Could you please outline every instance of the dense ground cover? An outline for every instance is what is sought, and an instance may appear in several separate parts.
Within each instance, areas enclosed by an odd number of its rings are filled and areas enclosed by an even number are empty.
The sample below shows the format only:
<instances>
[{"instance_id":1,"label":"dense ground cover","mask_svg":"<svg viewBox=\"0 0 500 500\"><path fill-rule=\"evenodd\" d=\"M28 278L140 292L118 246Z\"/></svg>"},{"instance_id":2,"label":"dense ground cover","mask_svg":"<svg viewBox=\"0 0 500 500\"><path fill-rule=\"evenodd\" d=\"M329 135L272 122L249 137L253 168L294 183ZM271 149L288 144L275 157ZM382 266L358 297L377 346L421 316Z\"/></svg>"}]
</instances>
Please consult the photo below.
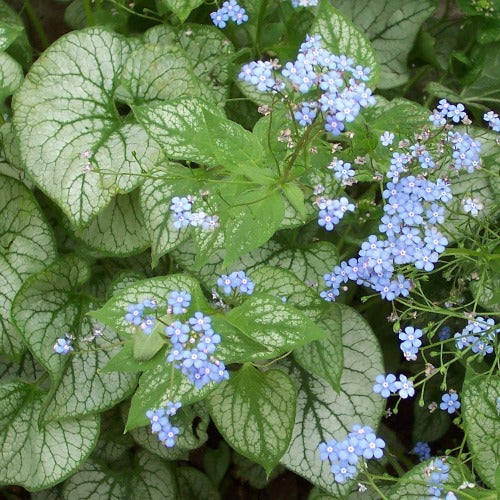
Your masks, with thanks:
<instances>
[{"instance_id":1,"label":"dense ground cover","mask_svg":"<svg viewBox=\"0 0 500 500\"><path fill-rule=\"evenodd\" d=\"M496 498L500 477L498 463L500 409L498 327L500 277L498 228L499 34L498 1L230 0L220 4L198 0L87 0L10 3L0 0L0 494L8 498L91 499L346 498Z\"/></svg>"}]
</instances>

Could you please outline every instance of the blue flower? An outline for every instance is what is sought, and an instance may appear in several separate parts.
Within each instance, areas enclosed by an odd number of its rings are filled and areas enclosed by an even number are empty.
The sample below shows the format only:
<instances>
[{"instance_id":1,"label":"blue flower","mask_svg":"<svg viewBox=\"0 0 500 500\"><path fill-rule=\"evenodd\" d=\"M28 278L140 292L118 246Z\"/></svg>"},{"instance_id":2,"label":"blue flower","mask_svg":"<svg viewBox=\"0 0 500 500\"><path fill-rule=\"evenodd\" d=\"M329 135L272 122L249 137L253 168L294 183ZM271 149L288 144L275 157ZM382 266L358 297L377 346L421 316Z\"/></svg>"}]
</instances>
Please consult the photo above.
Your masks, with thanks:
<instances>
[{"instance_id":1,"label":"blue flower","mask_svg":"<svg viewBox=\"0 0 500 500\"><path fill-rule=\"evenodd\" d=\"M457 410L461 407L461 403L458 400L458 393L446 393L442 395L442 400L440 405L441 410L446 411L450 414L454 413Z\"/></svg>"},{"instance_id":2,"label":"blue flower","mask_svg":"<svg viewBox=\"0 0 500 500\"><path fill-rule=\"evenodd\" d=\"M365 437L360 444L364 458L369 459L373 458L380 459L383 455L383 450L385 447L385 442L381 438L377 438L374 433L368 433Z\"/></svg>"},{"instance_id":3,"label":"blue flower","mask_svg":"<svg viewBox=\"0 0 500 500\"><path fill-rule=\"evenodd\" d=\"M396 381L396 376L393 374L389 374L385 376L382 373L375 378L376 383L373 387L373 392L379 394L384 398L387 398L393 393L397 391L395 383Z\"/></svg>"},{"instance_id":4,"label":"blue flower","mask_svg":"<svg viewBox=\"0 0 500 500\"><path fill-rule=\"evenodd\" d=\"M199 332L205 331L211 329L211 318L208 316L204 316L203 313L198 311L194 315L194 316L188 319L189 323L194 331Z\"/></svg>"},{"instance_id":5,"label":"blue flower","mask_svg":"<svg viewBox=\"0 0 500 500\"><path fill-rule=\"evenodd\" d=\"M316 116L317 114L317 110L306 105L302 105L296 112L295 110L294 116L295 120L302 126L310 125Z\"/></svg>"},{"instance_id":6,"label":"blue flower","mask_svg":"<svg viewBox=\"0 0 500 500\"><path fill-rule=\"evenodd\" d=\"M125 320L135 326L139 326L142 322L143 318L142 317L144 306L141 302L141 304L130 304L127 308L127 312L125 315Z\"/></svg>"},{"instance_id":7,"label":"blue flower","mask_svg":"<svg viewBox=\"0 0 500 500\"><path fill-rule=\"evenodd\" d=\"M389 146L393 143L394 139L394 134L388 131L385 131L380 137L379 139L382 145L385 146Z\"/></svg>"},{"instance_id":8,"label":"blue flower","mask_svg":"<svg viewBox=\"0 0 500 500\"><path fill-rule=\"evenodd\" d=\"M438 332L438 337L440 341L443 341L449 339L451 336L451 329L448 325L444 325Z\"/></svg>"},{"instance_id":9,"label":"blue flower","mask_svg":"<svg viewBox=\"0 0 500 500\"><path fill-rule=\"evenodd\" d=\"M191 293L184 291L174 291L169 294L167 302L171 308L173 314L181 314L185 312L190 305L191 301Z\"/></svg>"},{"instance_id":10,"label":"blue flower","mask_svg":"<svg viewBox=\"0 0 500 500\"><path fill-rule=\"evenodd\" d=\"M337 446L337 442L334 438L326 442L320 443L318 450L320 454L320 458L322 461L329 460L333 462L338 460Z\"/></svg>"},{"instance_id":11,"label":"blue flower","mask_svg":"<svg viewBox=\"0 0 500 500\"><path fill-rule=\"evenodd\" d=\"M165 409L166 414L170 416L174 416L181 407L182 406L181 402L174 402L168 401L166 404L166 411Z\"/></svg>"},{"instance_id":12,"label":"blue flower","mask_svg":"<svg viewBox=\"0 0 500 500\"><path fill-rule=\"evenodd\" d=\"M399 396L403 399L407 399L409 397L413 397L415 393L415 390L413 386L413 382L404 375L400 375L399 380L395 382L395 387L398 392Z\"/></svg>"},{"instance_id":13,"label":"blue flower","mask_svg":"<svg viewBox=\"0 0 500 500\"><path fill-rule=\"evenodd\" d=\"M500 132L500 122L499 115L493 111L489 111L483 115L483 120L486 121L493 131L498 132Z\"/></svg>"},{"instance_id":14,"label":"blue flower","mask_svg":"<svg viewBox=\"0 0 500 500\"><path fill-rule=\"evenodd\" d=\"M171 199L170 211L171 209L174 213L178 213L187 212L191 211L192 205L188 198L184 197L175 197Z\"/></svg>"},{"instance_id":15,"label":"blue flower","mask_svg":"<svg viewBox=\"0 0 500 500\"><path fill-rule=\"evenodd\" d=\"M426 460L430 458L431 456L431 449L428 443L419 441L415 445L411 452L417 455L418 455L419 461L421 462Z\"/></svg>"},{"instance_id":16,"label":"blue flower","mask_svg":"<svg viewBox=\"0 0 500 500\"><path fill-rule=\"evenodd\" d=\"M422 345L421 338L423 334L422 329L416 329L412 327L406 327L404 331L400 330L399 333L399 339L402 341L401 346L401 350L405 350L403 347L419 347Z\"/></svg>"},{"instance_id":17,"label":"blue flower","mask_svg":"<svg viewBox=\"0 0 500 500\"><path fill-rule=\"evenodd\" d=\"M190 327L186 324L180 322L180 321L176 320L170 325L165 328L165 334L169 337L172 344L183 343L187 342L189 338Z\"/></svg>"},{"instance_id":18,"label":"blue flower","mask_svg":"<svg viewBox=\"0 0 500 500\"><path fill-rule=\"evenodd\" d=\"M66 338L62 337L64 338L58 338L55 343L53 347L55 353L65 355L69 354L70 352L74 350L74 349L71 344L71 339Z\"/></svg>"},{"instance_id":19,"label":"blue flower","mask_svg":"<svg viewBox=\"0 0 500 500\"><path fill-rule=\"evenodd\" d=\"M335 481L342 484L348 479L353 479L356 473L356 468L352 465L346 462L337 462L332 465L330 470L334 475Z\"/></svg>"},{"instance_id":20,"label":"blue flower","mask_svg":"<svg viewBox=\"0 0 500 500\"><path fill-rule=\"evenodd\" d=\"M462 201L463 211L473 216L478 216L479 212L483 210L484 206L482 202L478 199L477 198L473 198L467 197L469 198L466 198Z\"/></svg>"},{"instance_id":21,"label":"blue flower","mask_svg":"<svg viewBox=\"0 0 500 500\"><path fill-rule=\"evenodd\" d=\"M156 322L156 319L152 316L146 316L141 323L140 326L143 331L146 335L150 335L152 332Z\"/></svg>"}]
</instances>

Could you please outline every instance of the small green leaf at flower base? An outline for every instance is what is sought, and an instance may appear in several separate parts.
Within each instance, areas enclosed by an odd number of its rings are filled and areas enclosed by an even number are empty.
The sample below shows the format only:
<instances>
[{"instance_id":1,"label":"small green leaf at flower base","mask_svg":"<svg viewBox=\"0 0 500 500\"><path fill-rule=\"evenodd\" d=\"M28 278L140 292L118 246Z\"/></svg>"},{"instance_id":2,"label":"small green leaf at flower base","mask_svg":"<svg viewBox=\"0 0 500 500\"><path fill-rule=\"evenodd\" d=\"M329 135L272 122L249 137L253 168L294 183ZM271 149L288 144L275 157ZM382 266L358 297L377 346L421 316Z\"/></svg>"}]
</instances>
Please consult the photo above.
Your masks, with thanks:
<instances>
[{"instance_id":1,"label":"small green leaf at flower base","mask_svg":"<svg viewBox=\"0 0 500 500\"><path fill-rule=\"evenodd\" d=\"M137 331L134 336L134 350L133 348L134 358L140 361L147 361L154 357L158 352L167 342L165 336L162 337L160 332L156 329L149 335L145 334L141 329Z\"/></svg>"},{"instance_id":2,"label":"small green leaf at flower base","mask_svg":"<svg viewBox=\"0 0 500 500\"><path fill-rule=\"evenodd\" d=\"M226 382L222 384L209 396L208 403L211 415L218 429L232 447L241 454L260 464L270 473L288 447L295 418L296 400L296 391L293 383L288 376L280 370L261 372L251 365L246 364Z\"/></svg>"},{"instance_id":3,"label":"small green leaf at flower base","mask_svg":"<svg viewBox=\"0 0 500 500\"><path fill-rule=\"evenodd\" d=\"M305 221L307 217L307 209L304 202L304 194L298 185L292 183L288 183L283 186L283 190L288 200L291 204L297 211L300 216Z\"/></svg>"}]
</instances>

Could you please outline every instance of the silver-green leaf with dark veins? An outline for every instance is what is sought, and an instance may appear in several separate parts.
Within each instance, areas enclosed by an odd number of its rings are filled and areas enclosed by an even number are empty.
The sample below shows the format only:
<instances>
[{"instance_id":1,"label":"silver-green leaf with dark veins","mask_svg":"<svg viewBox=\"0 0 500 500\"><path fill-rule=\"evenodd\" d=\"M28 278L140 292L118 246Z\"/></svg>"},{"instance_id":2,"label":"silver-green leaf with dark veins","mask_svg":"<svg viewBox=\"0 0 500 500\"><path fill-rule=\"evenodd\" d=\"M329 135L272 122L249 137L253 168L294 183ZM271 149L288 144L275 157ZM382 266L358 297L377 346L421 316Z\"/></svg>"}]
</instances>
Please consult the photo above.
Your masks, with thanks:
<instances>
[{"instance_id":1,"label":"silver-green leaf with dark veins","mask_svg":"<svg viewBox=\"0 0 500 500\"><path fill-rule=\"evenodd\" d=\"M32 193L20 182L0 174L0 250L0 351L12 359L19 359L25 349L10 317L12 302L23 282L30 276L40 271L54 260L56 256L55 240L50 227Z\"/></svg>"},{"instance_id":2,"label":"silver-green leaf with dark veins","mask_svg":"<svg viewBox=\"0 0 500 500\"><path fill-rule=\"evenodd\" d=\"M95 215L109 204L115 193L130 191L141 182L140 171L151 167L158 157L159 151L154 141L132 119L121 117L115 99L123 64L131 52L130 41L99 26L79 31L74 31L60 38L34 63L13 102L14 124L19 137L22 161L28 173L41 189L59 205L74 225L81 227L86 225ZM108 175L101 176L96 170Z\"/></svg>"}]
</instances>

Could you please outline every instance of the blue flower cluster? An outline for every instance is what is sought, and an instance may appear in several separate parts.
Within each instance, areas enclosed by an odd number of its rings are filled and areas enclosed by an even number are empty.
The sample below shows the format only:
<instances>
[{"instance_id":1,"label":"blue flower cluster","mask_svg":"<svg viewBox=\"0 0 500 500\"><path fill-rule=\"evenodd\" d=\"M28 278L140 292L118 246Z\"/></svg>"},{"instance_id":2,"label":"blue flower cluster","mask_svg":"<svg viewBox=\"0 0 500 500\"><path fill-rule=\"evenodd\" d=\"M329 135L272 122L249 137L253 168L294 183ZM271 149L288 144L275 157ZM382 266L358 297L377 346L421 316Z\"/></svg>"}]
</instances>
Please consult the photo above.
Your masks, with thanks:
<instances>
[{"instance_id":1,"label":"blue flower cluster","mask_svg":"<svg viewBox=\"0 0 500 500\"><path fill-rule=\"evenodd\" d=\"M483 119L487 122L492 129L492 130L496 132L500 132L500 122L499 115L493 111L489 111L483 115Z\"/></svg>"},{"instance_id":2,"label":"blue flower cluster","mask_svg":"<svg viewBox=\"0 0 500 500\"><path fill-rule=\"evenodd\" d=\"M415 445L411 452L412 453L418 456L420 462L422 462L430 458L431 456L431 449L428 443L426 442L422 442L418 441Z\"/></svg>"},{"instance_id":3,"label":"blue flower cluster","mask_svg":"<svg viewBox=\"0 0 500 500\"><path fill-rule=\"evenodd\" d=\"M291 0L292 6L296 8L301 7L306 7L317 6L318 2L318 0Z\"/></svg>"},{"instance_id":4,"label":"blue flower cluster","mask_svg":"<svg viewBox=\"0 0 500 500\"><path fill-rule=\"evenodd\" d=\"M178 229L185 228L189 226L196 227L201 227L202 230L211 231L215 230L219 225L219 217L216 215L210 215L201 210L196 211L192 211L193 205L197 198L194 197L189 195L185 197L177 197L172 198L170 208L172 215L173 228Z\"/></svg>"},{"instance_id":5,"label":"blue flower cluster","mask_svg":"<svg viewBox=\"0 0 500 500\"><path fill-rule=\"evenodd\" d=\"M334 171L334 178L340 181L341 185L346 186L354 184L354 177L355 173L350 162L344 162L344 161L335 157L327 167L329 169Z\"/></svg>"},{"instance_id":6,"label":"blue flower cluster","mask_svg":"<svg viewBox=\"0 0 500 500\"><path fill-rule=\"evenodd\" d=\"M318 224L323 227L328 231L332 231L348 211L353 212L355 209L354 204L350 203L346 197L342 197L339 199L328 199L320 197L315 201L319 209L318 218Z\"/></svg>"},{"instance_id":7,"label":"blue flower cluster","mask_svg":"<svg viewBox=\"0 0 500 500\"><path fill-rule=\"evenodd\" d=\"M350 58L344 55L338 56L323 48L320 35L306 36L306 41L301 44L296 61L288 62L282 70L281 75L289 80L296 91L309 97L315 92L315 99L302 102L298 105L294 113L294 117L302 127L310 125L319 113L323 113L326 122L323 128L334 135L339 135L345 128L345 124L353 121L357 116L362 108L376 104L370 88L366 87L366 83L370 78L370 68L358 65ZM257 61L244 65L239 75L240 79L256 86L258 90L262 92L267 91L276 92L283 89L285 85L280 79L273 76L273 72L280 67L275 63L266 61Z\"/></svg>"},{"instance_id":8,"label":"blue flower cluster","mask_svg":"<svg viewBox=\"0 0 500 500\"><path fill-rule=\"evenodd\" d=\"M75 338L68 334L64 337L58 338L53 346L53 348L54 352L58 354L65 355L69 354L70 352L74 350L74 348L71 344L72 340Z\"/></svg>"},{"instance_id":9,"label":"blue flower cluster","mask_svg":"<svg viewBox=\"0 0 500 500\"><path fill-rule=\"evenodd\" d=\"M348 479L354 478L357 472L356 466L361 458L368 460L373 458L380 459L383 455L383 450L386 443L375 435L375 431L371 427L355 424L345 440L339 441L333 439L320 444L318 449L321 461L329 460L331 465L331 470L337 483L343 483Z\"/></svg>"},{"instance_id":10,"label":"blue flower cluster","mask_svg":"<svg viewBox=\"0 0 500 500\"><path fill-rule=\"evenodd\" d=\"M446 393L442 395L442 400L440 404L440 410L446 411L450 414L454 413L461 407L461 403L458 400L458 394L455 392L449 392L451 393Z\"/></svg>"},{"instance_id":11,"label":"blue flower cluster","mask_svg":"<svg viewBox=\"0 0 500 500\"><path fill-rule=\"evenodd\" d=\"M145 316L145 313L149 310L154 312L157 308L157 301L150 299L146 299L139 304L131 304L127 307L127 311L125 315L125 320L135 327L139 325L145 334L150 335L152 332L156 323L156 318L150 314Z\"/></svg>"},{"instance_id":12,"label":"blue flower cluster","mask_svg":"<svg viewBox=\"0 0 500 500\"><path fill-rule=\"evenodd\" d=\"M412 361L416 360L419 348L422 344L421 340L423 333L421 329L416 329L413 327L406 327L404 331L400 329L398 337L401 341L400 348L404 356L407 360Z\"/></svg>"},{"instance_id":13,"label":"blue flower cluster","mask_svg":"<svg viewBox=\"0 0 500 500\"><path fill-rule=\"evenodd\" d=\"M466 133L448 131L447 142L451 144L452 150L453 168L459 171L463 169L469 173L473 172L480 167L481 163L480 157L481 149L481 143L477 140L474 139Z\"/></svg>"},{"instance_id":14,"label":"blue flower cluster","mask_svg":"<svg viewBox=\"0 0 500 500\"><path fill-rule=\"evenodd\" d=\"M172 425L169 419L177 413L177 411L181 406L181 402L167 402L164 409L163 407L155 410L147 410L146 415L150 421L152 434L158 434L158 437L161 443L168 448L171 448L175 446L177 436L180 432L179 428Z\"/></svg>"},{"instance_id":15,"label":"blue flower cluster","mask_svg":"<svg viewBox=\"0 0 500 500\"><path fill-rule=\"evenodd\" d=\"M429 495L430 493L432 499L437 499L441 498L443 483L448 480L449 472L449 466L441 459L434 459L426 470L428 489Z\"/></svg>"},{"instance_id":16,"label":"blue flower cluster","mask_svg":"<svg viewBox=\"0 0 500 500\"><path fill-rule=\"evenodd\" d=\"M170 363L175 362L174 366L178 369L199 389L213 381L218 383L230 376L223 363L214 356L217 346L221 341L220 335L213 330L211 317L198 311L185 322L175 320L165 328L165 334L171 343L171 347L166 359ZM189 293L184 291L173 291L169 296L169 314L184 314L192 301Z\"/></svg>"},{"instance_id":17,"label":"blue flower cluster","mask_svg":"<svg viewBox=\"0 0 500 500\"><path fill-rule=\"evenodd\" d=\"M239 25L243 23L248 21L248 16L245 9L238 4L236 0L229 0L224 2L220 8L216 11L211 13L210 16L215 26L222 29L226 27L228 21L232 21Z\"/></svg>"},{"instance_id":18,"label":"blue flower cluster","mask_svg":"<svg viewBox=\"0 0 500 500\"><path fill-rule=\"evenodd\" d=\"M423 176L401 175L418 157L419 168L428 169L434 162L425 149L413 146L405 153L393 152L387 177L390 179L382 195L385 202L383 215L379 228L382 238L372 234L362 245L358 257L342 262L333 269L332 273L323 275L328 289L320 293L326 301L333 301L339 295L341 286L350 280L379 292L382 298L392 301L399 296L408 296L412 283L401 274L395 274L395 267L412 263L416 269L431 272L448 243L448 239L435 227L444 221L444 205L453 198L450 187L447 181L439 178L434 182Z\"/></svg>"},{"instance_id":19,"label":"blue flower cluster","mask_svg":"<svg viewBox=\"0 0 500 500\"><path fill-rule=\"evenodd\" d=\"M244 294L252 295L255 286L254 282L249 279L244 271L236 271L227 275L223 275L217 279L217 285L222 288L225 295L230 295L234 291Z\"/></svg>"},{"instance_id":20,"label":"blue flower cluster","mask_svg":"<svg viewBox=\"0 0 500 500\"><path fill-rule=\"evenodd\" d=\"M411 397L416 393L412 381L408 379L405 375L400 375L398 381L393 373L386 376L381 374L376 377L374 386L373 387L373 393L380 394L383 398L387 398L397 392L400 398L404 399Z\"/></svg>"},{"instance_id":21,"label":"blue flower cluster","mask_svg":"<svg viewBox=\"0 0 500 500\"><path fill-rule=\"evenodd\" d=\"M437 127L444 126L447 122L448 119L457 124L467 118L465 111L464 105L460 103L456 105L451 104L445 99L441 99L429 118L433 125Z\"/></svg>"},{"instance_id":22,"label":"blue flower cluster","mask_svg":"<svg viewBox=\"0 0 500 500\"><path fill-rule=\"evenodd\" d=\"M480 353L484 356L493 353L496 335L500 332L500 328L496 327L494 320L490 318L486 320L482 317L477 317L476 319L470 320L461 332L454 335L456 348L461 350L470 346L473 353L478 354Z\"/></svg>"}]
</instances>

